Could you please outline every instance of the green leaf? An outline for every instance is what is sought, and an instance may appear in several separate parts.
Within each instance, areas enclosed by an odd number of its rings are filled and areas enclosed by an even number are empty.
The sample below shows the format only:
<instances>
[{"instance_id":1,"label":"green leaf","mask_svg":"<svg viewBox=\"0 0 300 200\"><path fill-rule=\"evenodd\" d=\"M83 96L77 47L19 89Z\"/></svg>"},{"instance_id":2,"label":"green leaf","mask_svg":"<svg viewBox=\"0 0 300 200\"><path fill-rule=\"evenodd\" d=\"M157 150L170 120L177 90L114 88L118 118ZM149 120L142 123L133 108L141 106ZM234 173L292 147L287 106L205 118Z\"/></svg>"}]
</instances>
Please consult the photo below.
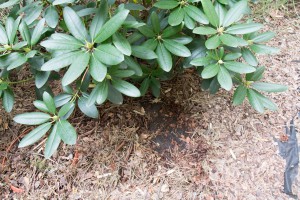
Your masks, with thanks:
<instances>
[{"instance_id":1,"label":"green leaf","mask_svg":"<svg viewBox=\"0 0 300 200\"><path fill-rule=\"evenodd\" d=\"M157 56L154 52L154 51L146 47L142 46L132 46L132 55L138 58L149 60L158 58L157 57Z\"/></svg>"},{"instance_id":2,"label":"green leaf","mask_svg":"<svg viewBox=\"0 0 300 200\"><path fill-rule=\"evenodd\" d=\"M16 36L20 21L21 18L20 17L15 20L11 17L8 17L6 20L5 29L6 27L6 33L10 44L14 44L14 43Z\"/></svg>"},{"instance_id":3,"label":"green leaf","mask_svg":"<svg viewBox=\"0 0 300 200\"><path fill-rule=\"evenodd\" d=\"M116 65L120 63L124 60L124 55L117 49L112 45L110 44L102 44L97 47L93 53L96 58L99 61L104 64L111 65Z\"/></svg>"},{"instance_id":4,"label":"green leaf","mask_svg":"<svg viewBox=\"0 0 300 200\"><path fill-rule=\"evenodd\" d=\"M262 24L256 23L249 23L245 24L242 24L234 25L228 28L225 32L231 34L246 34L254 32L260 30L263 26Z\"/></svg>"},{"instance_id":5,"label":"green leaf","mask_svg":"<svg viewBox=\"0 0 300 200\"><path fill-rule=\"evenodd\" d=\"M186 5L188 6L184 6L183 8L186 14L188 15L194 20L202 24L208 24L209 22L208 18L206 16L200 9L195 6L191 5Z\"/></svg>"},{"instance_id":6,"label":"green leaf","mask_svg":"<svg viewBox=\"0 0 300 200\"><path fill-rule=\"evenodd\" d=\"M59 20L59 16L55 7L53 6L49 6L45 11L45 17L44 15L47 25L48 23L49 27L54 28L57 26Z\"/></svg>"},{"instance_id":7,"label":"green leaf","mask_svg":"<svg viewBox=\"0 0 300 200\"><path fill-rule=\"evenodd\" d=\"M84 97L81 97L78 101L78 106L79 108L86 116L97 119L99 117L99 113L97 108L94 104L88 105L87 106L88 100L88 99Z\"/></svg>"},{"instance_id":8,"label":"green leaf","mask_svg":"<svg viewBox=\"0 0 300 200\"><path fill-rule=\"evenodd\" d=\"M51 127L51 122L50 122L43 124L34 129L27 134L20 142L18 146L20 148L31 145L37 141L44 136Z\"/></svg>"},{"instance_id":9,"label":"green leaf","mask_svg":"<svg viewBox=\"0 0 300 200\"><path fill-rule=\"evenodd\" d=\"M71 65L68 70L64 76L62 80L62 85L65 86L70 84L78 78L84 71L89 63L90 58L90 54L88 53L81 53L74 61Z\"/></svg>"},{"instance_id":10,"label":"green leaf","mask_svg":"<svg viewBox=\"0 0 300 200\"><path fill-rule=\"evenodd\" d=\"M253 67L249 65L243 63L231 61L227 61L229 62L225 62L224 65L228 70L238 73L242 74L247 73L251 73L257 70Z\"/></svg>"},{"instance_id":11,"label":"green leaf","mask_svg":"<svg viewBox=\"0 0 300 200\"><path fill-rule=\"evenodd\" d=\"M144 96L148 90L150 85L150 79L149 78L145 78L141 84L140 87L141 96Z\"/></svg>"},{"instance_id":12,"label":"green leaf","mask_svg":"<svg viewBox=\"0 0 300 200\"><path fill-rule=\"evenodd\" d=\"M53 0L55 1L51 4L56 5L67 4L75 2L75 0Z\"/></svg>"},{"instance_id":13,"label":"green leaf","mask_svg":"<svg viewBox=\"0 0 300 200\"><path fill-rule=\"evenodd\" d=\"M113 36L112 39L113 37L113 43L116 48L125 55L130 56L131 54L131 46L127 39L122 35L121 34L116 32Z\"/></svg>"},{"instance_id":14,"label":"green leaf","mask_svg":"<svg viewBox=\"0 0 300 200\"><path fill-rule=\"evenodd\" d=\"M55 95L55 99L54 97L56 107L60 107L64 105L70 101L72 99L73 95L69 94L60 94L56 96Z\"/></svg>"},{"instance_id":15,"label":"green leaf","mask_svg":"<svg viewBox=\"0 0 300 200\"><path fill-rule=\"evenodd\" d=\"M217 30L213 28L209 27L198 27L194 29L193 32L193 33L201 35L209 35L216 34L217 32Z\"/></svg>"},{"instance_id":16,"label":"green leaf","mask_svg":"<svg viewBox=\"0 0 300 200\"><path fill-rule=\"evenodd\" d=\"M44 92L43 95L43 100L45 104L47 107L47 108L51 114L55 114L56 110L56 106L55 105L54 100L50 94L46 92Z\"/></svg>"},{"instance_id":17,"label":"green leaf","mask_svg":"<svg viewBox=\"0 0 300 200\"><path fill-rule=\"evenodd\" d=\"M242 56L247 63L253 66L257 66L258 64L257 58L255 56L248 48L243 48L241 49L242 55Z\"/></svg>"},{"instance_id":18,"label":"green leaf","mask_svg":"<svg viewBox=\"0 0 300 200\"><path fill-rule=\"evenodd\" d=\"M125 62L128 67L128 69L130 69L134 71L135 73L135 75L140 76L144 75L143 74L143 72L140 65L132 58L128 56L125 56Z\"/></svg>"},{"instance_id":19,"label":"green leaf","mask_svg":"<svg viewBox=\"0 0 300 200\"><path fill-rule=\"evenodd\" d=\"M43 101L39 100L35 100L33 103L36 108L44 112L50 112L47 107L45 103Z\"/></svg>"},{"instance_id":20,"label":"green leaf","mask_svg":"<svg viewBox=\"0 0 300 200\"><path fill-rule=\"evenodd\" d=\"M263 75L265 68L263 65L262 67L258 67L255 72L251 73L246 75L246 80L249 81L258 81L263 78Z\"/></svg>"},{"instance_id":21,"label":"green leaf","mask_svg":"<svg viewBox=\"0 0 300 200\"><path fill-rule=\"evenodd\" d=\"M115 89L124 94L131 97L140 97L141 95L141 94L138 88L135 87L135 86L128 82L124 81L120 79L115 78L112 80L112 84Z\"/></svg>"},{"instance_id":22,"label":"green leaf","mask_svg":"<svg viewBox=\"0 0 300 200\"><path fill-rule=\"evenodd\" d=\"M220 39L222 42L224 44L231 47L237 47L239 44L237 40L236 41L236 37L233 36L228 34L224 34L220 36Z\"/></svg>"},{"instance_id":23,"label":"green leaf","mask_svg":"<svg viewBox=\"0 0 300 200\"><path fill-rule=\"evenodd\" d=\"M245 0L241 0L233 5L227 13L223 21L223 26L226 27L230 26L232 24L240 19L244 13L247 7L247 1Z\"/></svg>"},{"instance_id":24,"label":"green leaf","mask_svg":"<svg viewBox=\"0 0 300 200\"><path fill-rule=\"evenodd\" d=\"M43 20L40 20L33 31L31 39L31 46L34 46L39 41L41 36L43 33L44 29L45 19L41 19Z\"/></svg>"},{"instance_id":25,"label":"green leaf","mask_svg":"<svg viewBox=\"0 0 300 200\"><path fill-rule=\"evenodd\" d=\"M157 98L161 95L160 94L161 85L159 81L160 80L158 80L152 76L151 79L150 87L151 87L152 94Z\"/></svg>"},{"instance_id":26,"label":"green leaf","mask_svg":"<svg viewBox=\"0 0 300 200\"><path fill-rule=\"evenodd\" d=\"M228 72L226 68L222 67L221 66L217 76L218 81L222 88L223 88L228 91L230 91L233 85L231 76L229 72Z\"/></svg>"},{"instance_id":27,"label":"green leaf","mask_svg":"<svg viewBox=\"0 0 300 200\"><path fill-rule=\"evenodd\" d=\"M156 13L157 12L152 12L150 17L151 19L151 24L153 28L153 29L157 34L160 33L160 24L158 16Z\"/></svg>"},{"instance_id":28,"label":"green leaf","mask_svg":"<svg viewBox=\"0 0 300 200\"><path fill-rule=\"evenodd\" d=\"M76 58L83 53L81 52L83 51L74 51L76 52L71 52L60 55L50 60L44 64L41 68L41 70L46 71L50 71L60 69L64 67L68 66L72 63L73 63Z\"/></svg>"},{"instance_id":29,"label":"green leaf","mask_svg":"<svg viewBox=\"0 0 300 200\"><path fill-rule=\"evenodd\" d=\"M143 25L145 26L142 26L138 28L139 32L140 32L145 36L151 38L151 37L155 37L155 33L154 32L151 28L151 27L147 25Z\"/></svg>"},{"instance_id":30,"label":"green leaf","mask_svg":"<svg viewBox=\"0 0 300 200\"><path fill-rule=\"evenodd\" d=\"M207 79L211 78L215 76L219 73L220 69L220 66L217 64L213 64L206 66L202 72L201 75L203 79Z\"/></svg>"},{"instance_id":31,"label":"green leaf","mask_svg":"<svg viewBox=\"0 0 300 200\"><path fill-rule=\"evenodd\" d=\"M157 58L157 60L159 65L164 71L169 72L172 68L172 57L170 53L169 52L162 43L159 43L156 50Z\"/></svg>"},{"instance_id":32,"label":"green leaf","mask_svg":"<svg viewBox=\"0 0 300 200\"><path fill-rule=\"evenodd\" d=\"M261 113L265 112L264 111L264 107L263 104L260 100L260 98L257 94L257 92L251 89L248 89L247 91L247 95L250 105L256 110Z\"/></svg>"},{"instance_id":33,"label":"green leaf","mask_svg":"<svg viewBox=\"0 0 300 200\"><path fill-rule=\"evenodd\" d=\"M53 51L62 50L66 50L73 51L81 48L82 46L83 48L83 44L78 41L74 40L73 41L69 40L61 39L52 39L48 40L41 42L41 46L42 46L50 50L55 50Z\"/></svg>"},{"instance_id":34,"label":"green leaf","mask_svg":"<svg viewBox=\"0 0 300 200\"><path fill-rule=\"evenodd\" d=\"M6 32L6 31L2 25L0 23L0 44L4 44L2 45L7 44L8 44L8 38Z\"/></svg>"},{"instance_id":35,"label":"green leaf","mask_svg":"<svg viewBox=\"0 0 300 200\"><path fill-rule=\"evenodd\" d=\"M57 132L57 122L53 127L51 132L46 142L45 149L45 150L44 154L46 159L50 158L54 153L57 149L61 141L61 139L58 133Z\"/></svg>"},{"instance_id":36,"label":"green leaf","mask_svg":"<svg viewBox=\"0 0 300 200\"><path fill-rule=\"evenodd\" d=\"M89 29L90 34L92 38L93 39L94 39L99 31L102 27L106 20L108 15L108 5L106 0L100 2L100 7L99 5L98 11L95 16L94 16Z\"/></svg>"},{"instance_id":37,"label":"green leaf","mask_svg":"<svg viewBox=\"0 0 300 200\"><path fill-rule=\"evenodd\" d=\"M173 10L170 14L168 18L168 23L172 26L176 26L182 23L182 22L184 18L185 13L183 9L180 7L176 8L174 11Z\"/></svg>"},{"instance_id":38,"label":"green leaf","mask_svg":"<svg viewBox=\"0 0 300 200\"><path fill-rule=\"evenodd\" d=\"M274 111L278 110L278 108L276 104L274 103L268 98L257 92L258 93L256 93L260 101L263 105L264 107L272 111Z\"/></svg>"},{"instance_id":39,"label":"green leaf","mask_svg":"<svg viewBox=\"0 0 300 200\"><path fill-rule=\"evenodd\" d=\"M217 14L219 18L219 26L222 26L224 18L225 18L227 11L224 7L224 6L217 2L215 2L215 9Z\"/></svg>"},{"instance_id":40,"label":"green leaf","mask_svg":"<svg viewBox=\"0 0 300 200\"><path fill-rule=\"evenodd\" d=\"M3 91L3 98L2 100L3 106L6 112L11 112L13 108L14 102L15 100L13 91L9 88Z\"/></svg>"},{"instance_id":41,"label":"green leaf","mask_svg":"<svg viewBox=\"0 0 300 200\"><path fill-rule=\"evenodd\" d=\"M179 25L180 26L171 26L167 27L164 31L163 29L162 35L162 38L168 38L175 35L181 31L182 29L183 28Z\"/></svg>"},{"instance_id":42,"label":"green leaf","mask_svg":"<svg viewBox=\"0 0 300 200\"><path fill-rule=\"evenodd\" d=\"M121 105L123 102L123 97L121 93L117 90L109 83L108 84L108 100L114 104Z\"/></svg>"},{"instance_id":43,"label":"green leaf","mask_svg":"<svg viewBox=\"0 0 300 200\"><path fill-rule=\"evenodd\" d=\"M217 35L210 37L207 41L206 39L205 45L207 49L216 49L221 43L220 37Z\"/></svg>"},{"instance_id":44,"label":"green leaf","mask_svg":"<svg viewBox=\"0 0 300 200\"><path fill-rule=\"evenodd\" d=\"M228 61L235 60L241 57L243 55L240 53L229 53L225 55L223 59L223 60Z\"/></svg>"},{"instance_id":45,"label":"green leaf","mask_svg":"<svg viewBox=\"0 0 300 200\"><path fill-rule=\"evenodd\" d=\"M233 105L237 106L238 105L242 104L247 94L247 88L245 86L241 85L235 90L233 97Z\"/></svg>"},{"instance_id":46,"label":"green leaf","mask_svg":"<svg viewBox=\"0 0 300 200\"><path fill-rule=\"evenodd\" d=\"M212 58L206 57L201 57L197 58L193 60L192 60L190 64L196 66L206 66L210 64L212 60L210 59Z\"/></svg>"},{"instance_id":47,"label":"green leaf","mask_svg":"<svg viewBox=\"0 0 300 200\"><path fill-rule=\"evenodd\" d=\"M27 40L27 44L31 44L31 34L27 25L24 21L22 21L19 26L19 30L22 37L26 42Z\"/></svg>"},{"instance_id":48,"label":"green leaf","mask_svg":"<svg viewBox=\"0 0 300 200\"><path fill-rule=\"evenodd\" d=\"M15 59L11 62L7 68L8 72L9 71L18 67L26 63L27 61L27 59L25 55L20 53L17 53Z\"/></svg>"},{"instance_id":49,"label":"green leaf","mask_svg":"<svg viewBox=\"0 0 300 200\"><path fill-rule=\"evenodd\" d=\"M178 1L170 0L161 0L157 2L152 6L162 9L172 9L178 6L179 4L179 2Z\"/></svg>"},{"instance_id":50,"label":"green leaf","mask_svg":"<svg viewBox=\"0 0 300 200\"><path fill-rule=\"evenodd\" d=\"M279 53L279 49L273 47L269 47L265 45L257 44L252 44L254 45L250 45L251 50L258 54L275 54Z\"/></svg>"},{"instance_id":51,"label":"green leaf","mask_svg":"<svg viewBox=\"0 0 300 200\"><path fill-rule=\"evenodd\" d=\"M90 60L90 73L93 78L94 79L98 82L102 82L105 78L107 73L107 67L95 58L93 54Z\"/></svg>"},{"instance_id":52,"label":"green leaf","mask_svg":"<svg viewBox=\"0 0 300 200\"><path fill-rule=\"evenodd\" d=\"M0 9L2 9L7 8L19 3L21 1L19 0L10 0L4 3L0 4Z\"/></svg>"},{"instance_id":53,"label":"green leaf","mask_svg":"<svg viewBox=\"0 0 300 200\"><path fill-rule=\"evenodd\" d=\"M108 97L108 85L107 81L102 81L104 82L99 83L99 88L100 86L99 90L98 95L96 100L97 104L101 104L105 102Z\"/></svg>"},{"instance_id":54,"label":"green leaf","mask_svg":"<svg viewBox=\"0 0 300 200\"><path fill-rule=\"evenodd\" d=\"M185 14L184 17L184 24L188 29L193 30L195 27L196 23L195 22L189 15Z\"/></svg>"},{"instance_id":55,"label":"green leaf","mask_svg":"<svg viewBox=\"0 0 300 200\"><path fill-rule=\"evenodd\" d=\"M209 0L201 0L201 1L203 8L204 12L210 23L211 24L215 27L218 27L219 25L219 18L211 1Z\"/></svg>"},{"instance_id":56,"label":"green leaf","mask_svg":"<svg viewBox=\"0 0 300 200\"><path fill-rule=\"evenodd\" d=\"M266 33L262 33L257 35L253 38L251 40L256 43L259 43L266 42L272 39L275 35L275 33L273 32L264 32Z\"/></svg>"},{"instance_id":57,"label":"green leaf","mask_svg":"<svg viewBox=\"0 0 300 200\"><path fill-rule=\"evenodd\" d=\"M15 116L13 120L18 123L22 124L31 125L37 125L42 124L49 121L51 118L52 117L48 114L39 112L32 112L30 113L26 113L20 114Z\"/></svg>"},{"instance_id":58,"label":"green leaf","mask_svg":"<svg viewBox=\"0 0 300 200\"><path fill-rule=\"evenodd\" d=\"M256 89L257 90L268 92L283 92L287 90L288 88L287 86L278 84L268 83L260 82L256 82L252 84L252 87Z\"/></svg>"},{"instance_id":59,"label":"green leaf","mask_svg":"<svg viewBox=\"0 0 300 200\"><path fill-rule=\"evenodd\" d=\"M169 39L165 39L164 41L163 39L163 43L164 45L167 49L169 51L173 54L181 57L187 57L191 56L191 53L189 49L183 45L179 43L175 42L174 41Z\"/></svg>"},{"instance_id":60,"label":"green leaf","mask_svg":"<svg viewBox=\"0 0 300 200\"><path fill-rule=\"evenodd\" d=\"M57 122L57 132L62 140L63 140L63 142L67 144L72 145L76 144L77 135L76 132L75 128L67 121L65 120L59 120L61 121Z\"/></svg>"},{"instance_id":61,"label":"green leaf","mask_svg":"<svg viewBox=\"0 0 300 200\"><path fill-rule=\"evenodd\" d=\"M122 10L105 23L97 34L95 38L95 42L100 43L106 40L114 34L121 26L127 17L129 13L129 10Z\"/></svg>"},{"instance_id":62,"label":"green leaf","mask_svg":"<svg viewBox=\"0 0 300 200\"><path fill-rule=\"evenodd\" d=\"M149 49L154 50L155 50L158 44L158 41L156 39L152 38L150 39L149 39L142 44L142 46L144 46Z\"/></svg>"},{"instance_id":63,"label":"green leaf","mask_svg":"<svg viewBox=\"0 0 300 200\"><path fill-rule=\"evenodd\" d=\"M65 7L63 10L63 14L64 20L68 29L73 36L78 39L84 42L87 40L88 40L88 34L86 28L84 24L80 18L77 14L73 9L69 7Z\"/></svg>"}]
</instances>

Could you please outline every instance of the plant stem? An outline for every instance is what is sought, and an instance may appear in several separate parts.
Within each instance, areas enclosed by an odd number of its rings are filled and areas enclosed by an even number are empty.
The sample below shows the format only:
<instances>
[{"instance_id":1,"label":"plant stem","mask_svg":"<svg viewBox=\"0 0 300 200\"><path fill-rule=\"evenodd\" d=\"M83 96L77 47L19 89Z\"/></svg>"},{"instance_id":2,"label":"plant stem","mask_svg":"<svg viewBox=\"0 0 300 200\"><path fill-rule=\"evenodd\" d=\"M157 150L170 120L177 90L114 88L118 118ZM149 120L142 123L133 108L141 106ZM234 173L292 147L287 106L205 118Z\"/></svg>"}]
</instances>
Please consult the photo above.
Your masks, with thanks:
<instances>
[{"instance_id":1,"label":"plant stem","mask_svg":"<svg viewBox=\"0 0 300 200\"><path fill-rule=\"evenodd\" d=\"M17 84L26 82L30 81L34 79L34 77L31 77L27 79L14 82L9 82L11 81L7 82L7 83L11 85L13 84Z\"/></svg>"}]
</instances>

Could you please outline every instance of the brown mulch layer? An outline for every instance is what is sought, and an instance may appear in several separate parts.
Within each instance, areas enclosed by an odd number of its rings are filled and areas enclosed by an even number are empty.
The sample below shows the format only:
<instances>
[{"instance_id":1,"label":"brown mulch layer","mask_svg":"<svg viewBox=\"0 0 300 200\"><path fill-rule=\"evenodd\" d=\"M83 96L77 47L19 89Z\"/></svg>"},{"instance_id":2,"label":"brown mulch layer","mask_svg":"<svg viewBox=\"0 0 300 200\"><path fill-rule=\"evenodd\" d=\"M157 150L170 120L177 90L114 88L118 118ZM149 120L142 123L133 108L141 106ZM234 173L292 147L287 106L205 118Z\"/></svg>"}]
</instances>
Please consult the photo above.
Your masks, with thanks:
<instances>
[{"instance_id":1,"label":"brown mulch layer","mask_svg":"<svg viewBox=\"0 0 300 200\"><path fill-rule=\"evenodd\" d=\"M16 104L14 114L0 113L0 157L7 157L0 175L0 199L147 199L289 199L282 191L285 162L278 154L278 149L272 137L280 138L284 132L284 124L292 118L300 107L299 94L299 68L300 26L299 19L275 19L269 18L265 29L276 30L278 36L268 44L281 48L281 52L274 56L260 56L261 65L268 67L264 80L289 85L289 89L286 93L268 95L279 105L279 111L258 114L246 103L238 107L231 106L231 95L224 91L211 95L199 89L199 78L189 71L174 80L163 84L163 94L161 99L155 99L150 96L140 99L126 99L125 104L121 106L104 105L99 107L101 117L97 120L88 119L77 112L71 121L78 131L79 138L76 146L61 145L59 151L49 160L43 159L44 140L36 145L21 149L17 149L18 142L14 143L8 153L5 152L12 141L26 131L28 127L17 125L12 120L13 115L34 110L32 105L34 88L31 83L16 88ZM299 177L294 186L294 192L300 195ZM27 76L18 72L15 76Z\"/></svg>"}]
</instances>

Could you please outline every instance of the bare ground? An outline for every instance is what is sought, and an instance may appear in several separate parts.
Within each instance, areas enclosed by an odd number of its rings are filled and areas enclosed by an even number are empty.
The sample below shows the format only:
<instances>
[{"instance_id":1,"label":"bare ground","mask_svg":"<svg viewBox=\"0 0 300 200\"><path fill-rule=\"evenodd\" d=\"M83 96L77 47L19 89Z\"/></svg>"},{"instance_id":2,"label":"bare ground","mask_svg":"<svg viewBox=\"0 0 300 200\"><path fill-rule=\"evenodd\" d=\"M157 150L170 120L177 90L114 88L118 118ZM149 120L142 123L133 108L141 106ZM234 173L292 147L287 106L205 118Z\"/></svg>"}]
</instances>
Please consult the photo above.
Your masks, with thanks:
<instances>
[{"instance_id":1,"label":"bare ground","mask_svg":"<svg viewBox=\"0 0 300 200\"><path fill-rule=\"evenodd\" d=\"M116 107L108 104L99 108L101 115L100 120L92 120L84 117L77 113L72 121L79 133L78 145L74 146L61 145L59 151L49 160L43 160L44 140L39 145L17 150L17 143L12 142L18 136L27 131L28 127L17 125L11 119L14 114L34 110L32 103L33 85L25 85L17 89L17 98L24 101L18 101L13 115L0 112L0 156L7 159L0 175L0 196L5 199L161 199L289 199L282 191L285 162L278 154L278 149L272 138L284 134L284 124L292 118L300 107L299 94L299 74L300 46L300 19L266 18L266 29L275 30L279 35L269 44L281 48L281 53L274 56L260 56L261 64L267 67L265 80L289 85L289 92L270 95L280 107L279 112L268 112L262 115L257 113L246 103L242 106L236 107L231 106L231 95L223 91L214 96L200 90L198 77L192 73L188 72L170 82L163 84L163 96L160 102L149 96L142 99L131 100L127 99L124 105ZM300 196L300 180L299 175L293 191ZM4 153L11 142L13 144L8 154ZM18 188L12 190L11 186Z\"/></svg>"}]
</instances>

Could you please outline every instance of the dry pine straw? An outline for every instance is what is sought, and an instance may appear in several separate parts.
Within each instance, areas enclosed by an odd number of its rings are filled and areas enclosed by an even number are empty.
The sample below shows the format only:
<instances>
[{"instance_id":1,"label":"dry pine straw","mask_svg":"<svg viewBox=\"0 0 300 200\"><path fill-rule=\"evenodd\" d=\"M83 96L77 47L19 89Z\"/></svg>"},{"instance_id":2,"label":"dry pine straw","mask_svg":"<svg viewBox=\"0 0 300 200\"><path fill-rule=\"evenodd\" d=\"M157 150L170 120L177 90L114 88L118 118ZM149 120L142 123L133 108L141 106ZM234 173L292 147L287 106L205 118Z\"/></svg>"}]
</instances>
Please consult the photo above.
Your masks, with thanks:
<instances>
[{"instance_id":1,"label":"dry pine straw","mask_svg":"<svg viewBox=\"0 0 300 200\"><path fill-rule=\"evenodd\" d=\"M298 89L299 85L299 64L292 61L300 59L299 54L300 40L299 19L285 19L275 20L270 18L266 29L276 30L278 36L268 44L281 48L281 53L274 56L260 56L261 65L265 65L267 69L265 80L289 85L288 92L281 94L274 94L270 95L280 107L279 111L274 113L268 112L262 115L257 113L247 104L237 107L232 106L230 100L231 95L223 91L213 96L197 90L197 77L188 73L174 82L163 84L165 98L175 99L173 103L181 105L192 118L197 120L198 124L190 134L181 138L187 146L183 149L175 145L170 151L169 157L161 156L153 150L152 138L158 133L151 135L140 126L147 115L138 101L127 100L127 104L119 107L106 107L101 109L101 120L90 120L78 114L72 121L78 130L80 138L77 147L61 145L59 152L55 154L51 160L44 161L42 156L44 144L23 149L12 148L9 154L5 169L0 174L0 196L4 199L16 198L33 199L210 199L289 199L286 195L282 193L283 177L285 162L278 154L276 145L273 140L273 136L280 137L284 130L283 125L290 120L300 106ZM1 112L0 155L5 151L7 144L19 135L26 127L13 124L10 116ZM31 103L33 99L28 98L23 101L18 101L16 107L16 113L33 110ZM30 90L26 84L23 88L18 89L16 99L21 99L21 96L32 96L33 86ZM23 193L12 193L7 183L23 189ZM294 192L300 195L300 182L299 175L294 187ZM74 152L79 152L78 163L72 166Z\"/></svg>"}]
</instances>

